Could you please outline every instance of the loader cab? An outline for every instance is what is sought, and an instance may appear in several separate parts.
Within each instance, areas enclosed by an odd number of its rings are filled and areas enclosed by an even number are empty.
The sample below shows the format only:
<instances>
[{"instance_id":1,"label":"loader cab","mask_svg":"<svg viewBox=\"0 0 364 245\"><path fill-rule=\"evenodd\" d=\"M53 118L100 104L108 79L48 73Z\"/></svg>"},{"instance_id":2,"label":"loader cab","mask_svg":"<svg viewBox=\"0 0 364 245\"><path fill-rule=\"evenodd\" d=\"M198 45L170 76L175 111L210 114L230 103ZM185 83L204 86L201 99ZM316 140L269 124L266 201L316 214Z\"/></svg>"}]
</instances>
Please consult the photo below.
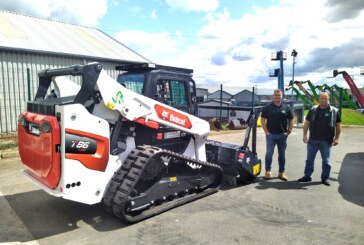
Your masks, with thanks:
<instances>
[{"instance_id":1,"label":"loader cab","mask_svg":"<svg viewBox=\"0 0 364 245\"><path fill-rule=\"evenodd\" d=\"M118 76L117 81L128 89L132 91L180 110L193 115L197 115L196 85L192 77L193 70L189 69L179 68L146 63L126 63L116 67L116 70L122 71ZM155 146L182 154L188 146L193 136L172 127L161 126L157 129L152 129L143 125L135 124L135 133L136 131L135 141L136 145L141 145L145 144ZM129 127L125 121L124 126Z\"/></svg>"},{"instance_id":2,"label":"loader cab","mask_svg":"<svg viewBox=\"0 0 364 245\"><path fill-rule=\"evenodd\" d=\"M123 72L118 75L117 81L128 89L160 102L166 104L175 108L193 115L196 115L197 111L196 90L196 86L192 76L193 71L194 70L146 63L136 64L125 63L115 68Z\"/></svg>"}]
</instances>

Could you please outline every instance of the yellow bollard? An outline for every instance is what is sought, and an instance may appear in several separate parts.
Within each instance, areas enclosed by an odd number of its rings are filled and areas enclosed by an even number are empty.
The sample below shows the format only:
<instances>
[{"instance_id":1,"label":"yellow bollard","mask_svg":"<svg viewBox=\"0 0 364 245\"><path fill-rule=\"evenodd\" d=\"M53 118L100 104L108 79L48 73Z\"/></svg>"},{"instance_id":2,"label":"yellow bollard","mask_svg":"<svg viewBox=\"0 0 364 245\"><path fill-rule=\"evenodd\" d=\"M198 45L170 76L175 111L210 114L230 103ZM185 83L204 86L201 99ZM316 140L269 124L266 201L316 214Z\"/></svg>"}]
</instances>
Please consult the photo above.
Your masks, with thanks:
<instances>
[{"instance_id":1,"label":"yellow bollard","mask_svg":"<svg viewBox=\"0 0 364 245\"><path fill-rule=\"evenodd\" d=\"M257 127L261 127L262 126L261 123L261 117L258 117L257 123Z\"/></svg>"}]
</instances>

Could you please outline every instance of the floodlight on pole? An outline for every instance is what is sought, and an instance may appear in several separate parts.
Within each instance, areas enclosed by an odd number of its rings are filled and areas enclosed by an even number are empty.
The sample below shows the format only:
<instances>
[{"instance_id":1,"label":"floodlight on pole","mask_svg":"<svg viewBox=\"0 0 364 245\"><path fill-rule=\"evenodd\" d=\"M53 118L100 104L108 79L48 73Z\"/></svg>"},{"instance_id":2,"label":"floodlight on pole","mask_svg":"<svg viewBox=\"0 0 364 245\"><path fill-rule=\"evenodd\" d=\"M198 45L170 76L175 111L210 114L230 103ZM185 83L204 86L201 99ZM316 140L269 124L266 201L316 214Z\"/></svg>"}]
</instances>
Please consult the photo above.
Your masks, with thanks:
<instances>
[{"instance_id":1,"label":"floodlight on pole","mask_svg":"<svg viewBox=\"0 0 364 245\"><path fill-rule=\"evenodd\" d=\"M284 97L284 72L283 61L287 59L287 55L285 52L281 51L276 51L271 54L271 60L274 61L279 61L280 63L280 67L281 68L277 69L274 70L279 72L278 77L278 89L280 89L281 90L283 94L283 99ZM270 74L271 77L274 74Z\"/></svg>"},{"instance_id":2,"label":"floodlight on pole","mask_svg":"<svg viewBox=\"0 0 364 245\"><path fill-rule=\"evenodd\" d=\"M293 58L292 73L292 84L294 81L294 71L295 63L296 65L295 59L298 53L295 49L293 49L291 55ZM293 88L292 91L291 96L292 102L293 100Z\"/></svg>"}]
</instances>

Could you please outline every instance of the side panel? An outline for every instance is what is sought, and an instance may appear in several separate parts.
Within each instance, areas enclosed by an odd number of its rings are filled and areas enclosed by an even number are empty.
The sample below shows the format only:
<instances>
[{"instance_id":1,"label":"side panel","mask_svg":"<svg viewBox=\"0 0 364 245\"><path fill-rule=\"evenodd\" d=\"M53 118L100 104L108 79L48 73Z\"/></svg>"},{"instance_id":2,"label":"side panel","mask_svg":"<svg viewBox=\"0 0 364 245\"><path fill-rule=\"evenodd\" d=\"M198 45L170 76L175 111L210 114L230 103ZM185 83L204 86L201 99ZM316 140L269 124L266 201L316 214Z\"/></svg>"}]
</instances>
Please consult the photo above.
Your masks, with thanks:
<instances>
[{"instance_id":1,"label":"side panel","mask_svg":"<svg viewBox=\"0 0 364 245\"><path fill-rule=\"evenodd\" d=\"M56 107L56 109L62 116L61 130L62 134L61 142L62 158L63 159L61 168L62 174L59 187L63 194L63 198L83 203L90 204L99 203L102 199L105 190L114 173L121 165L124 159L121 159L122 156L112 156L109 152L109 125L107 121L91 114L81 104L73 104L69 105ZM72 135L76 142L67 142L66 137ZM78 149L71 149L73 144L79 147ZM125 153L129 153L132 149L128 149ZM90 145L94 141L96 145Z\"/></svg>"}]
</instances>

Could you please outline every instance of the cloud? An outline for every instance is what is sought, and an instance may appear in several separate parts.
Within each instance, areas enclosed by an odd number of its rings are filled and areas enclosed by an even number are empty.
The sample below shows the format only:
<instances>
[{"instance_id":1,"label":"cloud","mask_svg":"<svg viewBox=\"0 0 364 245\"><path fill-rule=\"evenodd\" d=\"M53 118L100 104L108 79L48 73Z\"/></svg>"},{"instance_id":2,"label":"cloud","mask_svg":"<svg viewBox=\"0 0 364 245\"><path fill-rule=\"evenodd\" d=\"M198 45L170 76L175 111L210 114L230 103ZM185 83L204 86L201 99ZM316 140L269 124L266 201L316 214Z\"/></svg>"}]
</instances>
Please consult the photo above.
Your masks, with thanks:
<instances>
[{"instance_id":1,"label":"cloud","mask_svg":"<svg viewBox=\"0 0 364 245\"><path fill-rule=\"evenodd\" d=\"M316 72L330 70L338 69L342 67L358 67L363 65L364 63L363 59L364 55L364 38L358 38L360 39L355 39L336 47L332 48L316 48L311 51L309 55L309 59L301 66L297 67L299 71L304 72Z\"/></svg>"},{"instance_id":2,"label":"cloud","mask_svg":"<svg viewBox=\"0 0 364 245\"><path fill-rule=\"evenodd\" d=\"M233 59L237 61L247 61L253 59L253 57L244 54L239 52L235 52L232 56L232 60Z\"/></svg>"},{"instance_id":3,"label":"cloud","mask_svg":"<svg viewBox=\"0 0 364 245\"><path fill-rule=\"evenodd\" d=\"M190 12L194 11L195 12L200 12L198 11L205 12L212 11L217 9L219 5L219 0L165 0L166 4L170 6L171 8L175 9L179 9L183 11Z\"/></svg>"},{"instance_id":4,"label":"cloud","mask_svg":"<svg viewBox=\"0 0 364 245\"><path fill-rule=\"evenodd\" d=\"M157 16L156 11L154 8L151 14L151 18L154 19L158 19L158 14Z\"/></svg>"},{"instance_id":5,"label":"cloud","mask_svg":"<svg viewBox=\"0 0 364 245\"><path fill-rule=\"evenodd\" d=\"M198 86L207 88L211 91L218 90L221 83L228 92L236 93L243 89L258 85L258 90L277 87L277 78L269 77L269 70L279 67L279 62L271 61L271 53L280 50L287 52L287 59L284 63L286 85L291 78L292 74L292 63L291 50L296 49L299 55L296 57L295 80L310 80L316 84L323 82L331 83L325 78L331 75L333 69L344 69L351 74L358 74L360 66L364 65L363 57L364 43L362 32L364 25L364 15L360 14L352 20L335 23L330 22L325 18L331 10L326 4L326 0L309 0L305 1L283 0L279 5L266 8L260 8L254 7L251 12L245 14L239 18L232 18L228 9L218 12L207 12L204 17L205 25L200 28L194 42L183 37L183 33L178 30L171 34L165 32L151 33L136 31L123 32L116 35L117 39L156 63L194 69L194 78ZM359 87L364 85L364 76L355 76L355 81ZM348 86L341 80L337 83L341 86ZM310 11L310 18L306 16Z\"/></svg>"},{"instance_id":6,"label":"cloud","mask_svg":"<svg viewBox=\"0 0 364 245\"><path fill-rule=\"evenodd\" d=\"M31 0L31 4L28 0L2 0L0 3L0 7L2 10L6 10L19 13L31 15L32 16L50 19L62 21L70 23L83 25L88 26L96 26L100 18L106 14L107 10L107 0L98 0L92 1L92 5L88 0L79 0L75 1L69 0L60 1L56 0L32 1Z\"/></svg>"},{"instance_id":7,"label":"cloud","mask_svg":"<svg viewBox=\"0 0 364 245\"><path fill-rule=\"evenodd\" d=\"M342 20L349 19L353 19L359 16L359 15L362 11L364 8L364 1L362 0L352 0L348 1L336 0L327 0L326 6L330 7L329 8L329 11L327 15L327 20L330 22L338 22Z\"/></svg>"},{"instance_id":8,"label":"cloud","mask_svg":"<svg viewBox=\"0 0 364 245\"><path fill-rule=\"evenodd\" d=\"M114 37L125 45L134 50L148 59L154 62L163 63L164 58L174 54L178 52L177 47L177 41L172 38L167 32L153 33L146 32L142 31L124 31L115 33Z\"/></svg>"},{"instance_id":9,"label":"cloud","mask_svg":"<svg viewBox=\"0 0 364 245\"><path fill-rule=\"evenodd\" d=\"M214 65L222 66L226 64L225 56L224 53L218 52L214 54L211 58L211 63Z\"/></svg>"},{"instance_id":10,"label":"cloud","mask_svg":"<svg viewBox=\"0 0 364 245\"><path fill-rule=\"evenodd\" d=\"M289 46L290 38L287 36L284 37L278 40L271 42L264 42L262 45L263 48L275 50L282 50L286 49Z\"/></svg>"},{"instance_id":11,"label":"cloud","mask_svg":"<svg viewBox=\"0 0 364 245\"><path fill-rule=\"evenodd\" d=\"M326 16L331 10L325 5L327 1L321 0L295 1L286 0L277 5L263 9L254 7L251 13L244 14L241 18L232 18L228 10L220 12L207 13L205 17L207 24L199 30L197 43L190 46L182 55L163 61L167 63L173 63L194 69L197 83L206 86L207 83L216 85L221 83L228 87L249 87L257 84L262 88L273 88L277 86L277 78L270 78L268 74L269 70L279 67L279 62L269 60L271 53L280 50L287 52L287 59L284 63L285 77L286 84L292 77L292 62L291 51L295 49L299 52L296 58L295 77L302 80L321 81L331 74L333 69L346 68L359 74L359 67L364 65L363 57L364 43L362 36L362 31L364 27L364 15L359 15L351 21L336 23L327 22ZM355 76L358 86L364 86L364 76ZM309 11L311 16L306 16Z\"/></svg>"}]
</instances>

